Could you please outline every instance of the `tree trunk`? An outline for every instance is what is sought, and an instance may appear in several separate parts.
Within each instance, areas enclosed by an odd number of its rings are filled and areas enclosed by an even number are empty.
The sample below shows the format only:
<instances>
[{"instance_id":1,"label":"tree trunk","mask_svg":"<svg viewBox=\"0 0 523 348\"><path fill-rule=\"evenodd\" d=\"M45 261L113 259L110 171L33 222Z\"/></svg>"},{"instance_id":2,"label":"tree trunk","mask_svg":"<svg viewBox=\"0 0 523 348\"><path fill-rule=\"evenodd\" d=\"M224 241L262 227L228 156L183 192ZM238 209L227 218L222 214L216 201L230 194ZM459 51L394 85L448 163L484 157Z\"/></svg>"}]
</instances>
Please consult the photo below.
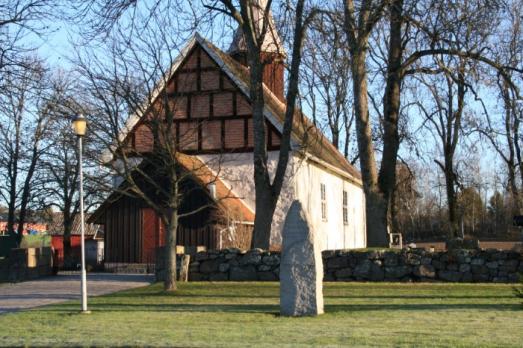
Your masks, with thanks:
<instances>
[{"instance_id":1,"label":"tree trunk","mask_svg":"<svg viewBox=\"0 0 523 348\"><path fill-rule=\"evenodd\" d=\"M456 198L454 172L453 168L452 157L446 155L444 172L445 176L446 189L447 197L448 213L449 223L449 239L456 238L458 234L459 226L457 219L457 209Z\"/></svg>"},{"instance_id":2,"label":"tree trunk","mask_svg":"<svg viewBox=\"0 0 523 348\"><path fill-rule=\"evenodd\" d=\"M73 265L73 261L71 243L71 234L72 230L73 218L68 214L64 210L63 231L63 256L64 268L69 268Z\"/></svg>"},{"instance_id":3,"label":"tree trunk","mask_svg":"<svg viewBox=\"0 0 523 348\"><path fill-rule=\"evenodd\" d=\"M31 161L25 177L20 206L20 209L18 223L18 233L19 243L21 240L27 212L27 207L31 194L31 185L33 176L35 172L37 163L40 157L39 154L39 148L38 148L42 133L42 129L41 129L43 120L40 117L35 133L35 138L31 154Z\"/></svg>"},{"instance_id":4,"label":"tree trunk","mask_svg":"<svg viewBox=\"0 0 523 348\"><path fill-rule=\"evenodd\" d=\"M256 193L255 197L256 201L256 211L253 237L251 243L251 248L260 248L264 250L269 250L270 246L271 228L273 216L276 205L269 190L263 188L259 189L256 185Z\"/></svg>"},{"instance_id":5,"label":"tree trunk","mask_svg":"<svg viewBox=\"0 0 523 348\"><path fill-rule=\"evenodd\" d=\"M366 201L366 210L367 232L367 247L389 247L388 233L389 219L387 215L388 211L387 203L380 192L371 191L371 192L366 193L365 197Z\"/></svg>"},{"instance_id":6,"label":"tree trunk","mask_svg":"<svg viewBox=\"0 0 523 348\"><path fill-rule=\"evenodd\" d=\"M173 209L169 216L169 220L166 227L166 238L164 251L165 253L165 267L166 273L164 283L164 291L174 291L177 289L176 282L177 275L176 266L176 238L178 222L178 214L177 209Z\"/></svg>"},{"instance_id":7,"label":"tree trunk","mask_svg":"<svg viewBox=\"0 0 523 348\"><path fill-rule=\"evenodd\" d=\"M390 214L388 210L391 205L392 194L396 183L396 168L398 151L400 142L398 130L398 124L400 109L401 88L402 76L401 67L403 52L401 27L403 19L402 16L403 0L394 0L390 7L390 30L386 85L384 97L383 109L384 121L383 127L384 131L383 141L384 141L382 160L378 178L379 186L383 202L378 202L377 209L384 209L380 214L380 218L385 219L386 226L381 232L375 231L381 234L377 240L384 244L378 246L387 246L388 243L387 236L388 231L387 226L391 226L391 221Z\"/></svg>"},{"instance_id":8,"label":"tree trunk","mask_svg":"<svg viewBox=\"0 0 523 348\"><path fill-rule=\"evenodd\" d=\"M354 104L356 116L356 126L360 163L364 192L365 192L366 206L367 240L368 247L379 247L388 245L387 236L387 204L384 200L377 183L378 179L376 163L374 153L374 146L372 141L368 107L366 60L366 52L354 49L352 53L353 61L352 67L353 83L353 87L355 99Z\"/></svg>"}]
</instances>

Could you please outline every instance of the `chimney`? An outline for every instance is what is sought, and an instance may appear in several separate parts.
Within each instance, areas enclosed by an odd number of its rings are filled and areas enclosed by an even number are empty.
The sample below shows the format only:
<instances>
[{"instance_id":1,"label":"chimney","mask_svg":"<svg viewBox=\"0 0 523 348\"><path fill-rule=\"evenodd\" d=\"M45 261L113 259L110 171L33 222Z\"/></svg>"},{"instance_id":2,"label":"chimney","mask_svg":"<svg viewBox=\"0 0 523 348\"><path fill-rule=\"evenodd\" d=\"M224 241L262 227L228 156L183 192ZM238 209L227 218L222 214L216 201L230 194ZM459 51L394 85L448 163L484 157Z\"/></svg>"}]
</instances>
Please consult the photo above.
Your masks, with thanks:
<instances>
[{"instance_id":1,"label":"chimney","mask_svg":"<svg viewBox=\"0 0 523 348\"><path fill-rule=\"evenodd\" d=\"M284 93L284 66L285 52L281 40L275 27L271 11L269 11L266 19L269 21L268 26L261 49L261 59L264 64L263 79L264 83L280 101L285 102ZM234 34L233 41L230 46L228 52L232 57L244 66L248 67L247 58L247 47L241 27L238 27ZM264 14L267 3L266 0L254 0L252 6L253 19L256 23L256 29L258 34L262 32L264 18Z\"/></svg>"}]
</instances>

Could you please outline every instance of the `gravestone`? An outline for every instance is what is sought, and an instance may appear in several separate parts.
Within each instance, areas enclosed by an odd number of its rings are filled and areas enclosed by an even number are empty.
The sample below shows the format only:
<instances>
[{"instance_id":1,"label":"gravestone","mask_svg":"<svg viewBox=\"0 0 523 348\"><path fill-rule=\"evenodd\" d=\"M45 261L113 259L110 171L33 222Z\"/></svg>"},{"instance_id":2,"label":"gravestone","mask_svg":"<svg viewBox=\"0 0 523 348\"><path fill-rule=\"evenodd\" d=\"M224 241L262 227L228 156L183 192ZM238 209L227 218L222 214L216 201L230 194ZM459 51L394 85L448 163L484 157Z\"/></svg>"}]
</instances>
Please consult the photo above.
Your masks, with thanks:
<instances>
[{"instance_id":1,"label":"gravestone","mask_svg":"<svg viewBox=\"0 0 523 348\"><path fill-rule=\"evenodd\" d=\"M322 289L323 273L323 267L319 236L315 232L305 211L299 201L295 199L288 212L284 224L282 250L280 268L280 315L285 316L312 316L322 314L324 310Z\"/></svg>"}]
</instances>

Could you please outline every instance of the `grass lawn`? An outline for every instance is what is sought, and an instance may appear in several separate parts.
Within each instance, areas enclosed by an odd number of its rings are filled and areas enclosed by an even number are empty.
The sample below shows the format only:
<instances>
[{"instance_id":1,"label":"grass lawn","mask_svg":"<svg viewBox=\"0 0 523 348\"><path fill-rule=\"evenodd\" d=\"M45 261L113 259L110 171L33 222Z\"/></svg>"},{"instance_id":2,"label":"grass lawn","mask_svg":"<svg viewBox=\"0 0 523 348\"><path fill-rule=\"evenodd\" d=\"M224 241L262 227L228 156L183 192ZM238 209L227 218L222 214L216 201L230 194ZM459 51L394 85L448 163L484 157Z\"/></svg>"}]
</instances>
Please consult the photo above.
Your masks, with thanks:
<instances>
[{"instance_id":1,"label":"grass lawn","mask_svg":"<svg viewBox=\"0 0 523 348\"><path fill-rule=\"evenodd\" d=\"M0 315L0 345L58 346L81 345L111 346L115 345L138 346L158 345L171 346L219 346L224 347L265 346L269 347L292 346L422 346L483 347L492 346L521 347L523 343L523 309L520 299L515 298L511 285L464 284L326 283L324 289L326 314L319 317L297 318L279 317L279 283L201 283L183 283L175 294L164 293L160 284L90 299L91 316L78 314L79 304L75 302L49 306L29 311Z\"/></svg>"},{"instance_id":2,"label":"grass lawn","mask_svg":"<svg viewBox=\"0 0 523 348\"><path fill-rule=\"evenodd\" d=\"M32 248L49 247L51 244L51 236L49 235L24 235L20 244L20 248Z\"/></svg>"}]
</instances>

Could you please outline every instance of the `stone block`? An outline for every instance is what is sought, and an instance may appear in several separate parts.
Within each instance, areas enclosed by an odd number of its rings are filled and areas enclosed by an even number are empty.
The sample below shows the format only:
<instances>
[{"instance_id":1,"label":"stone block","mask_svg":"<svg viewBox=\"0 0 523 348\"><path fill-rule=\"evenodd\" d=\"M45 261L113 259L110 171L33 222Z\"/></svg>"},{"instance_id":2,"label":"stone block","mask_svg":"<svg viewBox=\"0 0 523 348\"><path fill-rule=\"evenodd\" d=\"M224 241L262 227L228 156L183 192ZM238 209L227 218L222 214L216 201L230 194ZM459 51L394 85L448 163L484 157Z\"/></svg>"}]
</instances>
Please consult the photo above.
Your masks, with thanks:
<instances>
[{"instance_id":1,"label":"stone block","mask_svg":"<svg viewBox=\"0 0 523 348\"><path fill-rule=\"evenodd\" d=\"M340 269L335 271L334 273L337 279L346 279L351 277L352 275L352 270L349 268L343 268L345 269Z\"/></svg>"},{"instance_id":2,"label":"stone block","mask_svg":"<svg viewBox=\"0 0 523 348\"><path fill-rule=\"evenodd\" d=\"M230 268L230 264L228 263L221 263L218 268L219 272L228 272Z\"/></svg>"},{"instance_id":3,"label":"stone block","mask_svg":"<svg viewBox=\"0 0 523 348\"><path fill-rule=\"evenodd\" d=\"M331 282L336 281L336 279L334 275L334 273L330 272L329 273L325 273L324 276L324 281L327 282Z\"/></svg>"},{"instance_id":4,"label":"stone block","mask_svg":"<svg viewBox=\"0 0 523 348\"><path fill-rule=\"evenodd\" d=\"M416 254L408 254L408 256L406 262L407 265L413 265L411 266L420 265L421 263L421 256L420 256Z\"/></svg>"},{"instance_id":5,"label":"stone block","mask_svg":"<svg viewBox=\"0 0 523 348\"><path fill-rule=\"evenodd\" d=\"M519 278L520 278L518 273L509 273L507 276L507 281L511 283L515 283L519 282Z\"/></svg>"},{"instance_id":6,"label":"stone block","mask_svg":"<svg viewBox=\"0 0 523 348\"><path fill-rule=\"evenodd\" d=\"M214 259L209 259L209 260L201 262L200 267L200 272L208 274L217 272L219 271L219 267L222 262L222 260Z\"/></svg>"},{"instance_id":7,"label":"stone block","mask_svg":"<svg viewBox=\"0 0 523 348\"><path fill-rule=\"evenodd\" d=\"M402 278L411 273L411 269L410 267L405 265L400 265L402 266L390 267L385 267L385 278L393 280Z\"/></svg>"},{"instance_id":8,"label":"stone block","mask_svg":"<svg viewBox=\"0 0 523 348\"><path fill-rule=\"evenodd\" d=\"M256 265L260 264L262 259L261 252L255 249L248 252L239 260L240 265Z\"/></svg>"},{"instance_id":9,"label":"stone block","mask_svg":"<svg viewBox=\"0 0 523 348\"><path fill-rule=\"evenodd\" d=\"M192 281L204 281L209 279L209 276L205 274L196 272L189 272L189 280Z\"/></svg>"},{"instance_id":10,"label":"stone block","mask_svg":"<svg viewBox=\"0 0 523 348\"><path fill-rule=\"evenodd\" d=\"M470 272L471 270L471 266L472 265L464 263L466 264L460 264L459 267L459 272L464 273Z\"/></svg>"},{"instance_id":11,"label":"stone block","mask_svg":"<svg viewBox=\"0 0 523 348\"><path fill-rule=\"evenodd\" d=\"M262 264L258 266L257 267L258 271L264 272L269 271L270 271L272 267L268 265Z\"/></svg>"},{"instance_id":12,"label":"stone block","mask_svg":"<svg viewBox=\"0 0 523 348\"><path fill-rule=\"evenodd\" d=\"M427 278L435 278L436 274L436 272L435 268L431 265L421 265L414 268L414 275L418 277Z\"/></svg>"},{"instance_id":13,"label":"stone block","mask_svg":"<svg viewBox=\"0 0 523 348\"><path fill-rule=\"evenodd\" d=\"M343 256L336 256L338 257L334 257L327 260L327 268L330 269L335 269L344 268L348 266L348 261L347 257Z\"/></svg>"},{"instance_id":14,"label":"stone block","mask_svg":"<svg viewBox=\"0 0 523 348\"><path fill-rule=\"evenodd\" d=\"M488 274L489 270L485 265L471 265L471 270L473 274Z\"/></svg>"},{"instance_id":15,"label":"stone block","mask_svg":"<svg viewBox=\"0 0 523 348\"><path fill-rule=\"evenodd\" d=\"M490 261L485 264L487 268L492 269L497 269L499 265L497 261Z\"/></svg>"},{"instance_id":16,"label":"stone block","mask_svg":"<svg viewBox=\"0 0 523 348\"><path fill-rule=\"evenodd\" d=\"M491 279L490 278L488 274L489 273L480 273L474 274L473 272L472 277L474 282L487 282Z\"/></svg>"},{"instance_id":17,"label":"stone block","mask_svg":"<svg viewBox=\"0 0 523 348\"><path fill-rule=\"evenodd\" d=\"M432 261L433 260L429 257L423 257L421 260L421 265L431 265Z\"/></svg>"},{"instance_id":18,"label":"stone block","mask_svg":"<svg viewBox=\"0 0 523 348\"><path fill-rule=\"evenodd\" d=\"M397 266L399 262L398 259L398 254L394 252L385 252L383 256L383 262L384 266L389 267L393 266Z\"/></svg>"},{"instance_id":19,"label":"stone block","mask_svg":"<svg viewBox=\"0 0 523 348\"><path fill-rule=\"evenodd\" d=\"M231 267L230 272L230 280L233 281L253 281L257 280L257 273L255 267L251 265L247 266L235 266Z\"/></svg>"},{"instance_id":20,"label":"stone block","mask_svg":"<svg viewBox=\"0 0 523 348\"><path fill-rule=\"evenodd\" d=\"M432 266L437 270L441 270L445 269L445 265L442 261L438 260L433 260L432 262Z\"/></svg>"},{"instance_id":21,"label":"stone block","mask_svg":"<svg viewBox=\"0 0 523 348\"><path fill-rule=\"evenodd\" d=\"M323 275L323 262L320 248L321 244L320 237L309 222L309 217L299 201L295 200L291 205L286 217L283 229L282 257L280 267L280 313L284 316L306 316L322 314L324 310L322 287Z\"/></svg>"},{"instance_id":22,"label":"stone block","mask_svg":"<svg viewBox=\"0 0 523 348\"><path fill-rule=\"evenodd\" d=\"M446 268L448 269L446 270L453 271L458 271L459 267L459 265L455 263L452 263L448 264Z\"/></svg>"},{"instance_id":23,"label":"stone block","mask_svg":"<svg viewBox=\"0 0 523 348\"><path fill-rule=\"evenodd\" d=\"M237 257L237 253L228 253L226 254L225 255L225 259L229 260L234 259Z\"/></svg>"},{"instance_id":24,"label":"stone block","mask_svg":"<svg viewBox=\"0 0 523 348\"><path fill-rule=\"evenodd\" d=\"M485 262L486 261L482 258L473 258L471 261L471 265L483 265Z\"/></svg>"},{"instance_id":25,"label":"stone block","mask_svg":"<svg viewBox=\"0 0 523 348\"><path fill-rule=\"evenodd\" d=\"M227 281L228 279L229 278L227 273L214 273L209 275L209 280L212 281Z\"/></svg>"},{"instance_id":26,"label":"stone block","mask_svg":"<svg viewBox=\"0 0 523 348\"><path fill-rule=\"evenodd\" d=\"M203 261L209 259L209 256L207 252L198 252L197 254L196 252L195 259L197 261Z\"/></svg>"},{"instance_id":27,"label":"stone block","mask_svg":"<svg viewBox=\"0 0 523 348\"><path fill-rule=\"evenodd\" d=\"M334 250L326 250L322 252L322 258L324 259L328 259L335 256L336 255L336 251Z\"/></svg>"},{"instance_id":28,"label":"stone block","mask_svg":"<svg viewBox=\"0 0 523 348\"><path fill-rule=\"evenodd\" d=\"M384 270L373 262L369 260L365 260L357 266L354 269L353 273L354 277L365 280L379 281L384 279L385 275Z\"/></svg>"},{"instance_id":29,"label":"stone block","mask_svg":"<svg viewBox=\"0 0 523 348\"><path fill-rule=\"evenodd\" d=\"M269 271L264 271L266 272L258 272L258 280L263 281L276 281L278 280L278 276L273 272Z\"/></svg>"},{"instance_id":30,"label":"stone block","mask_svg":"<svg viewBox=\"0 0 523 348\"><path fill-rule=\"evenodd\" d=\"M462 278L462 274L456 271L440 271L439 270L438 275L441 280L452 282L459 282Z\"/></svg>"},{"instance_id":31,"label":"stone block","mask_svg":"<svg viewBox=\"0 0 523 348\"><path fill-rule=\"evenodd\" d=\"M467 272L463 273L462 277L461 282L472 282L473 280L473 274L470 272Z\"/></svg>"},{"instance_id":32,"label":"stone block","mask_svg":"<svg viewBox=\"0 0 523 348\"><path fill-rule=\"evenodd\" d=\"M502 265L499 266L499 270L501 271L505 271L511 273L515 272L517 270L519 262L517 261L519 260L512 259L508 259L510 260L505 260Z\"/></svg>"},{"instance_id":33,"label":"stone block","mask_svg":"<svg viewBox=\"0 0 523 348\"><path fill-rule=\"evenodd\" d=\"M267 265L268 265L272 266L277 265L280 263L280 259L279 255L275 254L271 255L269 255L263 256L262 262Z\"/></svg>"}]
</instances>

